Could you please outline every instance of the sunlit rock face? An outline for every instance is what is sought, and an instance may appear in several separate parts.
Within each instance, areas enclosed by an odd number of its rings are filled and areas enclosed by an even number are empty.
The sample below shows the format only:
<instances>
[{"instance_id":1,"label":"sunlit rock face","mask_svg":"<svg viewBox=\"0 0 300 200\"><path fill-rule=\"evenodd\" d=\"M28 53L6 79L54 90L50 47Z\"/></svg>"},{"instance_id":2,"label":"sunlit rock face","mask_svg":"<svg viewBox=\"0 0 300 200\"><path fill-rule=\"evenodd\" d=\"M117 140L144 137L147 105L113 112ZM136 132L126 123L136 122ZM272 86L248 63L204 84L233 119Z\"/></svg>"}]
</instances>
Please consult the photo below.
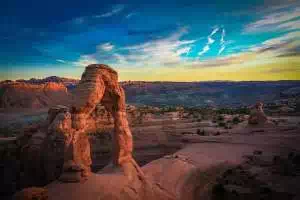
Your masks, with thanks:
<instances>
[{"instance_id":1,"label":"sunlit rock face","mask_svg":"<svg viewBox=\"0 0 300 200\"><path fill-rule=\"evenodd\" d=\"M19 139L23 142L21 153L23 168L23 178L24 186L43 185L57 179L64 182L78 182L86 179L90 175L91 156L90 144L88 138L87 133L94 128L99 116L104 117L101 114L103 107L99 109L99 104L103 105L106 111L104 113L108 120L114 123L113 146L112 163L114 167L120 166L124 171L126 176L131 179L138 174L139 168L132 156L133 145L131 132L129 126L126 113L125 95L123 89L118 83L118 73L106 65L93 65L87 66L77 87L74 91L70 106L55 106L49 109L48 114L47 121L43 127L36 130L28 138L27 136L24 143L24 137ZM27 179L32 181L26 183Z\"/></svg>"},{"instance_id":2,"label":"sunlit rock face","mask_svg":"<svg viewBox=\"0 0 300 200\"><path fill-rule=\"evenodd\" d=\"M268 119L263 110L263 104L262 102L258 102L252 109L248 120L248 123L252 125L262 125L266 123Z\"/></svg>"},{"instance_id":3,"label":"sunlit rock face","mask_svg":"<svg viewBox=\"0 0 300 200\"><path fill-rule=\"evenodd\" d=\"M22 82L11 82L5 83L0 84L0 88L3 92L0 99L0 108L32 108L34 109L43 108L55 105L59 103L63 104L67 103L67 100L69 96L67 89L64 85L60 83L56 83L52 82L40 84L39 85Z\"/></svg>"},{"instance_id":4,"label":"sunlit rock face","mask_svg":"<svg viewBox=\"0 0 300 200\"><path fill-rule=\"evenodd\" d=\"M74 102L71 107L72 119L72 128L76 130L83 130L86 126L88 117L93 113L99 103L101 103L114 119L113 152L113 165L118 166L125 167L126 174L130 177L137 166L132 157L132 149L133 149L131 132L128 123L126 112L125 96L123 88L119 85L117 72L105 65L100 65L94 64L86 67L86 69L82 76L81 80L74 92Z\"/></svg>"}]
</instances>

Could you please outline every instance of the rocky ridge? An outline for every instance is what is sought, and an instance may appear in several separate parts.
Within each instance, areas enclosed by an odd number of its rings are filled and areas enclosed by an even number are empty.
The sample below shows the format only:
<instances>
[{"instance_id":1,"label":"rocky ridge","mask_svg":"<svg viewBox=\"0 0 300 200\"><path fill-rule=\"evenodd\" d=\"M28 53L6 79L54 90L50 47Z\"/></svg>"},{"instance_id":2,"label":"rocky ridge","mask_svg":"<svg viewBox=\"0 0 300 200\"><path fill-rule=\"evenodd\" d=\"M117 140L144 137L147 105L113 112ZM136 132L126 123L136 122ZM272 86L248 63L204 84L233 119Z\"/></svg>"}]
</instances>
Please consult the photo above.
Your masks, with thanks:
<instances>
[{"instance_id":1,"label":"rocky ridge","mask_svg":"<svg viewBox=\"0 0 300 200\"><path fill-rule=\"evenodd\" d=\"M66 87L61 83L50 82L43 84L37 84L39 85L25 83L21 82L13 82L9 83L1 84L0 87L1 94L0 95L0 108L41 108L48 107L52 105L56 105L56 104L65 102L69 99L69 94Z\"/></svg>"}]
</instances>

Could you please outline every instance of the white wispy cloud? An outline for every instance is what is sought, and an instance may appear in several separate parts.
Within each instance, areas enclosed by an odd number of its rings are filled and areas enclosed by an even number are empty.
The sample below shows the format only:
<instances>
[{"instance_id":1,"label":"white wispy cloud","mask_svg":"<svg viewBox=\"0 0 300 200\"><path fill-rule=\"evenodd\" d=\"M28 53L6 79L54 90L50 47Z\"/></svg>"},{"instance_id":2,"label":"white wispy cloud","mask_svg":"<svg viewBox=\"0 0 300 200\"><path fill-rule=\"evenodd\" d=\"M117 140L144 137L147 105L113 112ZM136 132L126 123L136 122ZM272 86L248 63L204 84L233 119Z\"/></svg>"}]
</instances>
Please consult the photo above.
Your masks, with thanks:
<instances>
[{"instance_id":1,"label":"white wispy cloud","mask_svg":"<svg viewBox=\"0 0 300 200\"><path fill-rule=\"evenodd\" d=\"M221 46L218 52L218 56L219 55L225 50L226 46L225 40L226 32L224 28L223 27L220 41L220 44Z\"/></svg>"},{"instance_id":2,"label":"white wispy cloud","mask_svg":"<svg viewBox=\"0 0 300 200\"><path fill-rule=\"evenodd\" d=\"M279 29L283 29L288 31L300 29L300 20L294 20L296 21L292 21L281 24L276 27Z\"/></svg>"},{"instance_id":3,"label":"white wispy cloud","mask_svg":"<svg viewBox=\"0 0 300 200\"><path fill-rule=\"evenodd\" d=\"M138 13L133 12L126 15L127 20L128 19L137 14Z\"/></svg>"},{"instance_id":4,"label":"white wispy cloud","mask_svg":"<svg viewBox=\"0 0 300 200\"><path fill-rule=\"evenodd\" d=\"M97 46L97 50L100 50L108 52L113 50L114 47L115 46L110 43L103 43L105 44L101 44Z\"/></svg>"},{"instance_id":5,"label":"white wispy cloud","mask_svg":"<svg viewBox=\"0 0 300 200\"><path fill-rule=\"evenodd\" d=\"M210 37L208 37L208 41L207 44L209 44L209 45L214 43L216 41Z\"/></svg>"},{"instance_id":6,"label":"white wispy cloud","mask_svg":"<svg viewBox=\"0 0 300 200\"><path fill-rule=\"evenodd\" d=\"M56 59L57 62L64 63L68 63L64 60L60 59Z\"/></svg>"},{"instance_id":7,"label":"white wispy cloud","mask_svg":"<svg viewBox=\"0 0 300 200\"><path fill-rule=\"evenodd\" d=\"M215 27L209 36L211 37L219 31L219 27Z\"/></svg>"},{"instance_id":8,"label":"white wispy cloud","mask_svg":"<svg viewBox=\"0 0 300 200\"><path fill-rule=\"evenodd\" d=\"M179 56L183 54L189 55L188 54L190 53L191 49L190 45L189 47L185 47L180 49L176 51L176 54Z\"/></svg>"},{"instance_id":9,"label":"white wispy cloud","mask_svg":"<svg viewBox=\"0 0 300 200\"><path fill-rule=\"evenodd\" d=\"M199 52L198 55L201 56L205 53L210 50L210 46L209 45L205 45L202 50L202 51Z\"/></svg>"},{"instance_id":10,"label":"white wispy cloud","mask_svg":"<svg viewBox=\"0 0 300 200\"><path fill-rule=\"evenodd\" d=\"M81 55L79 59L78 60L78 61L72 63L76 66L85 67L88 65L93 64L97 64L98 62L97 58L96 60L92 55Z\"/></svg>"},{"instance_id":11,"label":"white wispy cloud","mask_svg":"<svg viewBox=\"0 0 300 200\"><path fill-rule=\"evenodd\" d=\"M260 19L245 26L244 33L266 32L273 31L281 30L283 28L290 28L290 25L294 26L300 23L300 18L299 20L300 14L300 7L298 6L290 6L282 11L274 13L270 13L266 15L265 15ZM284 24L288 23L287 24L287 25ZM291 21L294 20L296 21Z\"/></svg>"},{"instance_id":12,"label":"white wispy cloud","mask_svg":"<svg viewBox=\"0 0 300 200\"><path fill-rule=\"evenodd\" d=\"M181 59L180 55L189 53L192 47L192 45L197 40L182 40L180 39L183 35L187 33L187 28L183 27L176 32L165 38L161 39L153 40L142 44L125 47L124 49L129 51L129 55L125 57L130 61L139 61L148 64L156 65L158 64L162 65L166 65L174 63L180 63Z\"/></svg>"},{"instance_id":13,"label":"white wispy cloud","mask_svg":"<svg viewBox=\"0 0 300 200\"><path fill-rule=\"evenodd\" d=\"M226 48L224 44L223 47L222 45L218 52L218 55L220 55L225 49Z\"/></svg>"},{"instance_id":14,"label":"white wispy cloud","mask_svg":"<svg viewBox=\"0 0 300 200\"><path fill-rule=\"evenodd\" d=\"M124 5L120 4L121 5L117 5L113 7L111 11L100 15L96 15L95 18L101 18L110 17L117 14L121 12L125 7Z\"/></svg>"},{"instance_id":15,"label":"white wispy cloud","mask_svg":"<svg viewBox=\"0 0 300 200\"><path fill-rule=\"evenodd\" d=\"M104 59L106 63L116 66L125 66L123 65L132 66L168 66L181 63L184 60L181 55L185 55L189 54L196 40L184 40L180 38L189 32L186 27L182 27L175 32L166 37L158 39L151 40L146 42L134 45L121 47L114 47L114 51L103 51L103 46L107 47L111 45L104 44L99 46L98 51L93 54L80 57L76 63L79 65L86 65L91 59L94 63L96 60L103 62Z\"/></svg>"},{"instance_id":16,"label":"white wispy cloud","mask_svg":"<svg viewBox=\"0 0 300 200\"><path fill-rule=\"evenodd\" d=\"M254 63L255 66L259 62L273 62L275 58L287 56L299 56L300 43L296 41L300 41L300 31L296 32L291 32L275 38L269 39L260 44L255 45L243 52L230 54L225 56L210 59L206 60L197 60L187 63L186 67L199 68L215 67L228 66L240 66L244 64L248 64ZM208 51L209 46L204 49Z\"/></svg>"},{"instance_id":17,"label":"white wispy cloud","mask_svg":"<svg viewBox=\"0 0 300 200\"><path fill-rule=\"evenodd\" d=\"M249 51L257 53L264 53L267 57L267 55L271 55L273 57L278 56L282 56L292 54L299 54L300 44L300 43L296 41L300 41L300 31L296 31L298 32L291 32L278 37L273 38L265 41L262 44L256 45L250 48Z\"/></svg>"},{"instance_id":18,"label":"white wispy cloud","mask_svg":"<svg viewBox=\"0 0 300 200\"><path fill-rule=\"evenodd\" d=\"M222 30L221 40L220 38L220 43L223 44L225 43L225 40L226 32L224 28Z\"/></svg>"},{"instance_id":19,"label":"white wispy cloud","mask_svg":"<svg viewBox=\"0 0 300 200\"><path fill-rule=\"evenodd\" d=\"M259 44L250 47L246 46L242 46L243 51L241 52L206 60L200 60L199 57L192 58L186 57L192 50L198 40L187 40L182 38L189 32L187 28L183 27L167 36L162 38L150 40L142 43L128 46L115 46L110 43L99 44L95 53L87 55L81 55L77 62L72 63L77 66L86 66L93 63L106 63L115 67L164 67L176 66L195 67L204 67L239 66L251 63L254 65L260 62L271 62L277 58L287 56L292 56L299 55L300 43L300 31L287 33L283 35L269 39ZM210 50L213 38L211 37L220 32L220 44L219 55L227 48L231 48L227 46L235 41L230 40L226 40L226 31L224 27L219 30L214 29L208 36L206 44L198 54L200 56ZM240 45L237 49L241 49Z\"/></svg>"},{"instance_id":20,"label":"white wispy cloud","mask_svg":"<svg viewBox=\"0 0 300 200\"><path fill-rule=\"evenodd\" d=\"M212 37L218 32L220 28L219 27L215 27L212 31L207 38L207 42L205 46L203 48L198 54L200 56L201 56L206 53L206 52L210 50L210 45L214 43L215 41Z\"/></svg>"},{"instance_id":21,"label":"white wispy cloud","mask_svg":"<svg viewBox=\"0 0 300 200\"><path fill-rule=\"evenodd\" d=\"M219 67L224 66L241 64L244 62L245 58L244 54L238 53L236 54L234 54L222 57L214 58L206 60L196 60L191 62L186 65L186 67L190 68L198 68L198 67L202 68L215 67Z\"/></svg>"}]
</instances>

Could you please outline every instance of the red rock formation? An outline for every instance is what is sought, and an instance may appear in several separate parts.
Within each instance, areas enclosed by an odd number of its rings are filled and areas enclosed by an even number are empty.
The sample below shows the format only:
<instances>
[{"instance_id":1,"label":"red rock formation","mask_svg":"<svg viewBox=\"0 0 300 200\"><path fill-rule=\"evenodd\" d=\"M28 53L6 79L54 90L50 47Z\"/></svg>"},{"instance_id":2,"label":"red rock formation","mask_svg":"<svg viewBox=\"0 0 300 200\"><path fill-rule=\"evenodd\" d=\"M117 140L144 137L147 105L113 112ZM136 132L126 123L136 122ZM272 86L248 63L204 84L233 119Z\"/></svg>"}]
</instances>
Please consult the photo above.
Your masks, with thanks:
<instances>
[{"instance_id":1,"label":"red rock formation","mask_svg":"<svg viewBox=\"0 0 300 200\"><path fill-rule=\"evenodd\" d=\"M24 184L24 186L41 185L48 183L54 180L59 176L59 180L66 182L77 182L87 178L90 173L91 159L90 150L90 146L87 133L95 122L93 114L100 102L111 115L114 119L113 150L113 164L115 168L119 166L123 169L129 180L136 176L143 176L138 166L132 157L132 150L133 148L131 132L128 123L126 113L125 95L123 89L119 86L117 72L105 65L89 65L83 74L80 82L74 92L72 103L71 107L60 106L56 106L49 109L46 127L37 130L31 135L26 137L28 142L22 148L21 154L24 172L23 181L32 180ZM49 88L53 87L50 84Z\"/></svg>"},{"instance_id":2,"label":"red rock formation","mask_svg":"<svg viewBox=\"0 0 300 200\"><path fill-rule=\"evenodd\" d=\"M261 125L266 123L268 119L263 110L263 104L262 102L258 102L252 109L248 120L248 123L252 125L259 125L257 124Z\"/></svg>"},{"instance_id":3,"label":"red rock formation","mask_svg":"<svg viewBox=\"0 0 300 200\"><path fill-rule=\"evenodd\" d=\"M0 108L40 108L47 107L55 105L59 103L61 104L67 100L68 96L67 88L63 84L59 83L51 83L53 82L37 85L20 82L12 82L6 83L0 85L1 94L0 99Z\"/></svg>"},{"instance_id":4,"label":"red rock formation","mask_svg":"<svg viewBox=\"0 0 300 200\"><path fill-rule=\"evenodd\" d=\"M131 132L128 123L126 113L125 95L123 89L118 83L118 73L106 65L98 65L94 64L88 66L83 74L80 82L74 92L75 101L72 106L72 126L74 129L84 131L88 117L95 109L98 103L100 103L105 106L106 110L111 113L114 119L114 129L115 129L113 137L113 162L114 166L120 166L124 169L126 174L131 178L132 174L138 167L132 156L132 150L133 148Z\"/></svg>"}]
</instances>

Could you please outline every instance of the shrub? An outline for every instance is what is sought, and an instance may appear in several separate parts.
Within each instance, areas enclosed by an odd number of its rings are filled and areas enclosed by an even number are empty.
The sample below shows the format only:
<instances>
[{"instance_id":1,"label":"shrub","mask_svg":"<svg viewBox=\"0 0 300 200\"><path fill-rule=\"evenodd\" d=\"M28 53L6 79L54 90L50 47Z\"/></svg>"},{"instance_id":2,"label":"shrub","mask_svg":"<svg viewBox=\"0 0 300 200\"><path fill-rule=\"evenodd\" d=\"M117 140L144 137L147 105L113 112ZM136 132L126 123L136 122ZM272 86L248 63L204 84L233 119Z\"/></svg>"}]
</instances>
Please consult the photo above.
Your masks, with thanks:
<instances>
[{"instance_id":1,"label":"shrub","mask_svg":"<svg viewBox=\"0 0 300 200\"><path fill-rule=\"evenodd\" d=\"M234 117L232 121L234 123L232 124L237 124L241 122L242 121L238 118L240 117L235 116L237 117Z\"/></svg>"},{"instance_id":2,"label":"shrub","mask_svg":"<svg viewBox=\"0 0 300 200\"><path fill-rule=\"evenodd\" d=\"M224 121L224 117L221 115L220 114L217 118L218 121Z\"/></svg>"},{"instance_id":3,"label":"shrub","mask_svg":"<svg viewBox=\"0 0 300 200\"><path fill-rule=\"evenodd\" d=\"M220 122L219 121L218 126L223 127L227 126L226 125L226 123L224 122Z\"/></svg>"},{"instance_id":4,"label":"shrub","mask_svg":"<svg viewBox=\"0 0 300 200\"><path fill-rule=\"evenodd\" d=\"M203 130L197 129L197 130L196 134L202 136L204 136L205 135L205 131Z\"/></svg>"}]
</instances>

